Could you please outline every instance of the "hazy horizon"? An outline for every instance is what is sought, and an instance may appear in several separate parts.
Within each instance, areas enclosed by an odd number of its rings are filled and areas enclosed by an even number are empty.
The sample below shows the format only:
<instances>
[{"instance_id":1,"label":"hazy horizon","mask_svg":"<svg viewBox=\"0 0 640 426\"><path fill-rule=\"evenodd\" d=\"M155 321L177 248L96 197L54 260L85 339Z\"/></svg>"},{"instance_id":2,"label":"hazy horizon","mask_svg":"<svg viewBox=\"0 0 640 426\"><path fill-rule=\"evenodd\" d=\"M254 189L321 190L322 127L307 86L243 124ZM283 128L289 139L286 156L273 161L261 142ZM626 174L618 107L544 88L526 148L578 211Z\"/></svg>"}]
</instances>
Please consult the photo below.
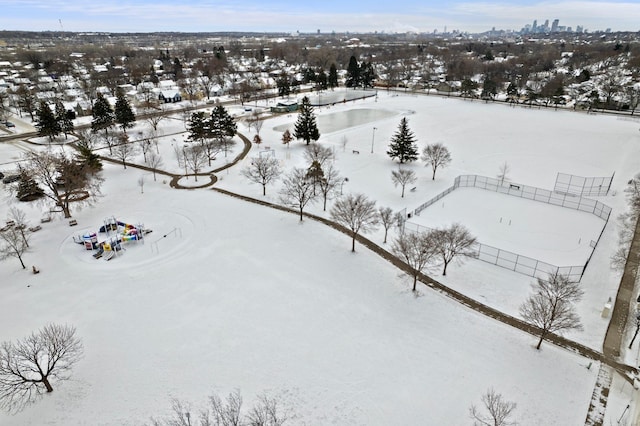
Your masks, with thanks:
<instances>
[{"instance_id":1,"label":"hazy horizon","mask_svg":"<svg viewBox=\"0 0 640 426\"><path fill-rule=\"evenodd\" d=\"M0 0L2 11L0 18L0 31L22 30L29 31L116 32L258 32L309 33L319 31L323 33L340 32L415 32L426 33L458 30L471 33L488 31L493 28L518 31L535 20L541 25L547 20L559 19L560 25L575 28L579 25L590 31L610 29L614 31L640 31L640 4L629 1L605 0L563 0L556 2L533 0L492 1L472 0L449 1L439 0L402 0L387 4L374 4L360 0L345 2L326 0L320 6L289 0L278 0L267 3L254 0L217 1L209 0L171 0L107 1L95 3L81 2L77 0Z\"/></svg>"}]
</instances>

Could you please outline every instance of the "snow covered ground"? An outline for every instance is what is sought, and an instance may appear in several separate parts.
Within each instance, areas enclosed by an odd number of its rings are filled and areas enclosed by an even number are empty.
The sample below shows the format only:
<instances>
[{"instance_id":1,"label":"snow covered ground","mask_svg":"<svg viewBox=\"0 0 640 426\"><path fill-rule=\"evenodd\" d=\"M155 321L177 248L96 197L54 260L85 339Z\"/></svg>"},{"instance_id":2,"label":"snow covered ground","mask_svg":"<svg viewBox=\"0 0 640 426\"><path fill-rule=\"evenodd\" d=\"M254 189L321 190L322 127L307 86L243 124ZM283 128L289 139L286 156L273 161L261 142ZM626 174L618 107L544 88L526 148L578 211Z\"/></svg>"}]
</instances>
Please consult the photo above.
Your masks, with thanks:
<instances>
[{"instance_id":1,"label":"snow covered ground","mask_svg":"<svg viewBox=\"0 0 640 426\"><path fill-rule=\"evenodd\" d=\"M352 255L347 237L310 220L299 223L296 216L250 204L207 190L177 191L141 170L106 164L103 197L96 206L73 212L79 226L69 227L64 219L55 220L33 235L25 261L43 271L34 276L13 259L0 263L0 340L19 339L49 322L74 324L84 342L85 356L75 369L73 379L18 415L0 414L0 425L137 425L169 413L171 396L200 405L213 390L224 395L238 387L250 406L257 393L274 392L294 406L299 417L293 424L469 424L468 410L490 386L517 404L516 417L521 425L583 425L598 370L585 359L546 344L541 351L534 351L535 338L479 315L438 294L421 288L419 298L410 293L408 278L362 246ZM552 189L556 171L594 177L615 174L614 194L599 199L619 213L625 205L621 190L638 168L638 124L606 116L526 109L441 98L392 96L380 91L378 98L317 109L320 117L356 108L395 111L384 118L324 133L319 142L335 148L335 165L348 179L343 192L363 192L383 206L411 210L449 186L456 175L470 173L495 176L505 160L511 165L512 181ZM451 268L441 282L514 315L530 290L531 278L474 260ZM587 295L577 307L586 329L569 337L599 349L608 323L600 315L603 303L615 294L618 276L609 269L608 258L616 242L615 221L610 221L582 282ZM384 153L402 115L406 115L421 147L441 141L452 151L453 163L431 180L431 171L420 162L405 166L420 174L416 190L401 198L389 175L396 166ZM126 223L142 223L153 231L143 243L127 243L125 254L111 261L96 260L72 237L99 228L111 215ZM285 115L266 122L260 135L286 169L304 166L302 143L294 141L288 149L280 143L282 128L296 119ZM248 159L218 176L221 187L261 199L262 190L238 173L261 148L254 147ZM597 226L575 219L582 214L571 210L566 218L552 210L547 214L550 222L578 224L575 233L600 232ZM25 209L33 223L39 221L43 207L18 205L3 192L0 219L12 205ZM513 242L515 252L547 240L536 235ZM167 169L177 166L167 141L158 145ZM166 120L161 123L165 136L185 130L180 120ZM19 150L0 145L0 165L13 160ZM472 228L482 240L498 236L486 223ZM625 402L629 391L619 384L610 398ZM278 184L268 187L266 200L276 201ZM382 245L382 230L368 236ZM321 203L308 210L323 215ZM144 194L136 182L145 175ZM537 203L528 202L518 217ZM238 128L252 140L249 128Z\"/></svg>"}]
</instances>

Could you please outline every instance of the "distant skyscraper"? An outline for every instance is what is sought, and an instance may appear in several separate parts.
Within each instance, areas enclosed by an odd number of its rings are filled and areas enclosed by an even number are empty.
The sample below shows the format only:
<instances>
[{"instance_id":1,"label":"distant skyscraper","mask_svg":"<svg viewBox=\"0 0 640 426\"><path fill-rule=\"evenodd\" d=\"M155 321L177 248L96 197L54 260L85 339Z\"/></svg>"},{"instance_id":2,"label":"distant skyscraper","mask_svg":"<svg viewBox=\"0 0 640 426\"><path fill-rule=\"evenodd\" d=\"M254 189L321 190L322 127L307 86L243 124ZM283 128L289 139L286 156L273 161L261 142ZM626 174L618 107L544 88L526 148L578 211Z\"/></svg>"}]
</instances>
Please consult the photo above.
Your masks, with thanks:
<instances>
[{"instance_id":1,"label":"distant skyscraper","mask_svg":"<svg viewBox=\"0 0 640 426\"><path fill-rule=\"evenodd\" d=\"M577 33L582 33L583 31L583 26L579 25L577 25L576 30Z\"/></svg>"},{"instance_id":2,"label":"distant skyscraper","mask_svg":"<svg viewBox=\"0 0 640 426\"><path fill-rule=\"evenodd\" d=\"M532 31L535 32L537 29L537 20L534 20L533 23L532 27Z\"/></svg>"},{"instance_id":3,"label":"distant skyscraper","mask_svg":"<svg viewBox=\"0 0 640 426\"><path fill-rule=\"evenodd\" d=\"M549 28L549 20L547 19L544 24L542 29L543 31L547 31Z\"/></svg>"},{"instance_id":4,"label":"distant skyscraper","mask_svg":"<svg viewBox=\"0 0 640 426\"><path fill-rule=\"evenodd\" d=\"M552 24L551 31L552 32L557 32L558 30L559 23L559 19L555 19Z\"/></svg>"}]
</instances>

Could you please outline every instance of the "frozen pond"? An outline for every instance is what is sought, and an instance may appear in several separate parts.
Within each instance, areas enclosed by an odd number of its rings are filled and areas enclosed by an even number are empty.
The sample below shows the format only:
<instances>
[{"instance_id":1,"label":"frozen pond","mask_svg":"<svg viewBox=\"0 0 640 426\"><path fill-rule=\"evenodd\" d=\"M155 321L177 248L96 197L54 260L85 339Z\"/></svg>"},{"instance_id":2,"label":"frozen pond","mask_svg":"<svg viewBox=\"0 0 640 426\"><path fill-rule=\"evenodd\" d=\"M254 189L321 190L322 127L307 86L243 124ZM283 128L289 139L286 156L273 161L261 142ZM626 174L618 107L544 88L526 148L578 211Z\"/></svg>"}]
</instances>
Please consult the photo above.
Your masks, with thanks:
<instances>
[{"instance_id":1,"label":"frozen pond","mask_svg":"<svg viewBox=\"0 0 640 426\"><path fill-rule=\"evenodd\" d=\"M374 122L397 115L399 112L381 109L363 109L354 109L322 115L316 117L317 126L321 134L331 133L353 127ZM293 132L295 121L274 127L273 130L279 132L283 132L287 129Z\"/></svg>"},{"instance_id":2,"label":"frozen pond","mask_svg":"<svg viewBox=\"0 0 640 426\"><path fill-rule=\"evenodd\" d=\"M377 91L372 90L347 89L343 90L330 90L319 92L315 92L305 95L310 99L311 105L316 106L328 105L338 103L354 100L362 99L374 96L377 96Z\"/></svg>"}]
</instances>

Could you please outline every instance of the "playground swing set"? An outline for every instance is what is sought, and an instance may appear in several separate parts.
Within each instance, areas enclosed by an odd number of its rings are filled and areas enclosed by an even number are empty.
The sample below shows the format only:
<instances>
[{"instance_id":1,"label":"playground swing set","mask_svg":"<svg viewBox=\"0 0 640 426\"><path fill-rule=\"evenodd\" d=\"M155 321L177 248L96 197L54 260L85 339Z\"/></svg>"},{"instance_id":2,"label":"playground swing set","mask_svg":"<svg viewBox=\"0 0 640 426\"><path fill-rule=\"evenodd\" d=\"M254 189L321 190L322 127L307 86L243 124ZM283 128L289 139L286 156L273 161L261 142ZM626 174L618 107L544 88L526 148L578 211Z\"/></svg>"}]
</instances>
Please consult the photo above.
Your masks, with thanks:
<instances>
[{"instance_id":1,"label":"playground swing set","mask_svg":"<svg viewBox=\"0 0 640 426\"><path fill-rule=\"evenodd\" d=\"M88 232L82 235L78 235L73 238L75 243L83 245L85 249L95 251L93 256L96 260L102 258L107 261L112 259L124 250L123 243L143 241L145 235L153 231L146 229L143 224L132 225L119 221L113 216L104 220L104 224L99 229L99 233L106 234L106 238L99 243L98 234L94 232Z\"/></svg>"}]
</instances>

